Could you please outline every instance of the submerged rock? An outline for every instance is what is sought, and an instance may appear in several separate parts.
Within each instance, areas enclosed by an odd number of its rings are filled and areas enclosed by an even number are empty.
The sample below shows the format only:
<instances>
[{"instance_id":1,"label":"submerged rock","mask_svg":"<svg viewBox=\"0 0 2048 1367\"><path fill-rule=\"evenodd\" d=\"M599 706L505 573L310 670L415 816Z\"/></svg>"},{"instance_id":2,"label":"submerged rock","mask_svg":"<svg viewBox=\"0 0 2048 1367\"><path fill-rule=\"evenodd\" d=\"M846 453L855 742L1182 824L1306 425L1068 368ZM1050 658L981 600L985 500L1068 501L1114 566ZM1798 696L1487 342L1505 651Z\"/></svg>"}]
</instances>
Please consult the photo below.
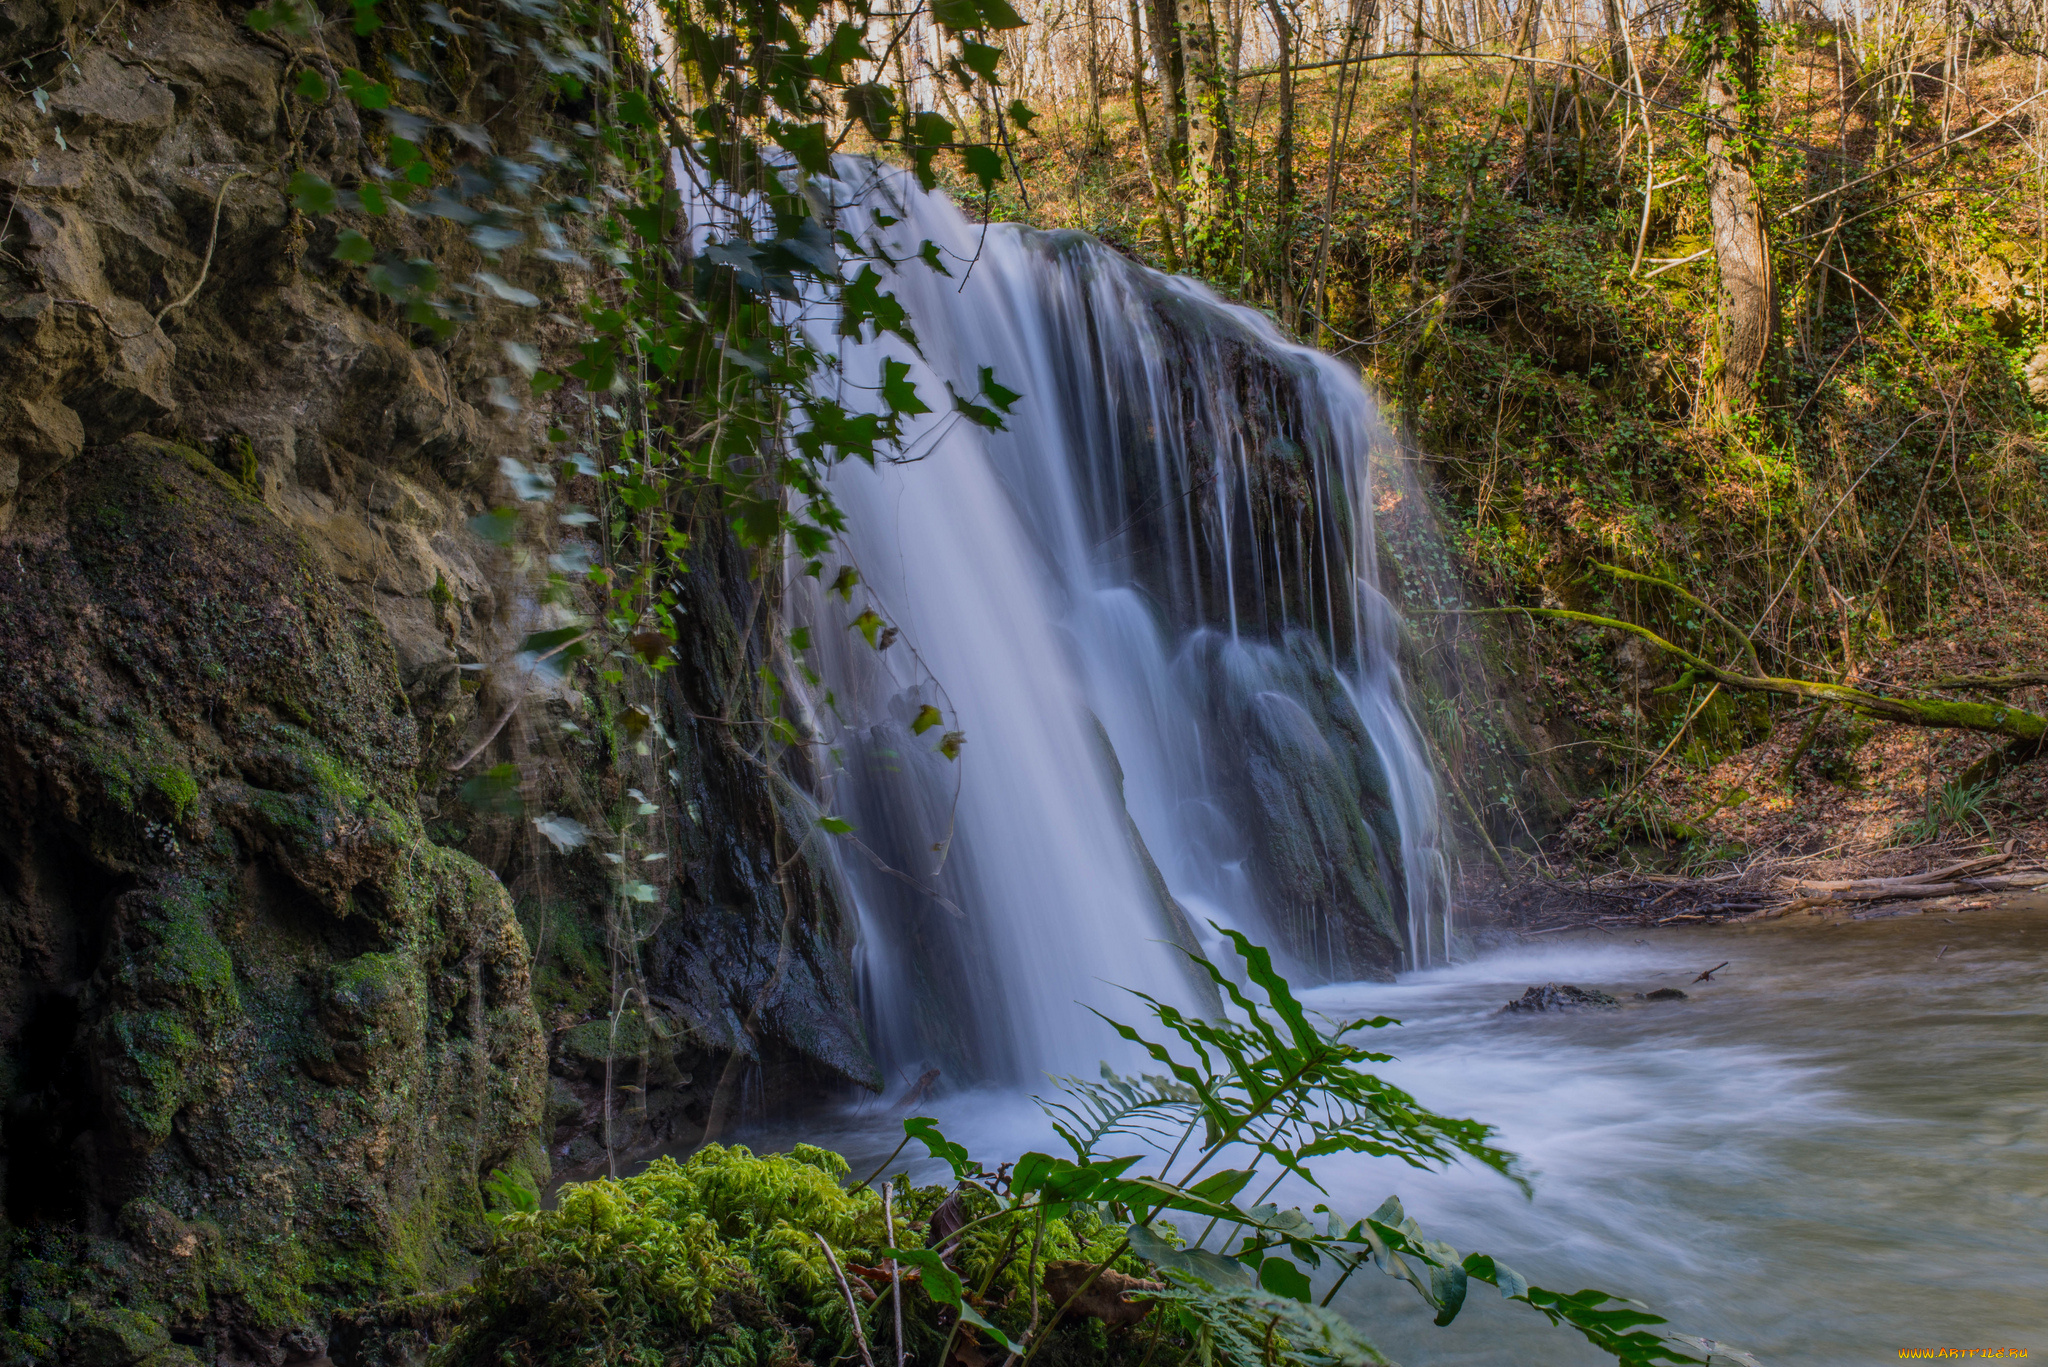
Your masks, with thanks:
<instances>
[{"instance_id":1,"label":"submerged rock","mask_svg":"<svg viewBox=\"0 0 2048 1367\"><path fill-rule=\"evenodd\" d=\"M1523 996L1504 1005L1500 1010L1514 1012L1532 1012L1586 1008L1617 1008L1620 1004L1619 999L1610 994L1596 990L1583 989L1573 985L1559 985L1555 983L1527 989Z\"/></svg>"},{"instance_id":2,"label":"submerged rock","mask_svg":"<svg viewBox=\"0 0 2048 1367\"><path fill-rule=\"evenodd\" d=\"M1653 1002L1665 1001L1688 1000L1688 994L1678 988L1666 988L1656 989L1647 993L1634 993L1634 999Z\"/></svg>"}]
</instances>

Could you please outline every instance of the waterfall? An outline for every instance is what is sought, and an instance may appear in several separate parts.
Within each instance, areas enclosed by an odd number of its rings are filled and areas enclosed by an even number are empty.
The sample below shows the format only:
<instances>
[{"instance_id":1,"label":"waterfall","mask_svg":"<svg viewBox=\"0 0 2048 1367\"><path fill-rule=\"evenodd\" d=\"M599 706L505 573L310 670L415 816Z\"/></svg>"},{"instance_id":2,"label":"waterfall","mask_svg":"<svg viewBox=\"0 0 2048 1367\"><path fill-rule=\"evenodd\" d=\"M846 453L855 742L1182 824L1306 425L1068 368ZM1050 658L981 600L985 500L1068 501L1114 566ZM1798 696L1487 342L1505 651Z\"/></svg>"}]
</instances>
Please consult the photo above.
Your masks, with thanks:
<instances>
[{"instance_id":1,"label":"waterfall","mask_svg":"<svg viewBox=\"0 0 2048 1367\"><path fill-rule=\"evenodd\" d=\"M834 317L810 316L815 343L837 351L841 403L870 409L884 358L904 362L932 414L914 421L903 461L839 466L830 481L849 528L822 576L791 579L790 612L810 627L817 684L807 700L823 802L855 827L834 846L843 893L857 911L863 1017L886 1076L938 1067L949 1080L1019 1081L1089 1067L1118 1043L1084 1006L1133 1019L1129 987L1194 1008L1214 999L1179 950L1209 943L1215 921L1271 944L1294 971L1330 978L1384 977L1447 955L1451 921L1431 767L1402 695L1398 616L1376 588L1370 455L1390 440L1357 376L1332 358L1288 342L1268 320L1193 283L1136 266L1089 236L974 223L894 170L843 160L835 225L900 262L887 276L920 341L839 339ZM947 393L976 394L984 368L1021 398L998 432L951 412ZM966 737L957 761L911 724L928 703ZM876 651L852 624L870 608L901 634ZM849 560L861 581L845 601L825 587Z\"/></svg>"}]
</instances>

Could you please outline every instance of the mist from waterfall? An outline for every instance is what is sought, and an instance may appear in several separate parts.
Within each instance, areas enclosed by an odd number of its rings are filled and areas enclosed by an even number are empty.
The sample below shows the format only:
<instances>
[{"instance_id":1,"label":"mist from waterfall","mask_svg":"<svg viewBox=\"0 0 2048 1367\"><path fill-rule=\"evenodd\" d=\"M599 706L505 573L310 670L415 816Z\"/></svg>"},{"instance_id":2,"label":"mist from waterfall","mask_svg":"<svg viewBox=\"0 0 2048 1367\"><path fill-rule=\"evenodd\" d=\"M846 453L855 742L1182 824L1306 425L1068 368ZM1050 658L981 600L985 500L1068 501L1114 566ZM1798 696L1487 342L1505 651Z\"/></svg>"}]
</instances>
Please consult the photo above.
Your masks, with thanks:
<instances>
[{"instance_id":1,"label":"mist from waterfall","mask_svg":"<svg viewBox=\"0 0 2048 1367\"><path fill-rule=\"evenodd\" d=\"M1344 979L1445 960L1452 929L1431 766L1404 700L1397 662L1398 616L1376 588L1370 454L1389 439L1359 378L1332 358L1288 342L1268 320L1193 283L1138 267L1087 236L975 224L900 173L852 158L841 162L836 226L900 262L885 283L907 310L920 344L838 338L835 317L811 317L814 343L839 352L840 403L870 410L884 358L905 362L931 414L912 421L903 461L839 466L829 483L849 525L822 578L792 577L788 610L811 629L818 683L806 700L823 804L855 827L834 845L843 891L859 917L856 962L869 1041L892 1083L936 1066L949 1081L1021 1082L1133 1057L1087 1007L1133 1020L1132 988L1196 1010L1215 999L1177 946L1211 946L1219 922L1273 945L1296 972ZM984 370L1022 398L994 433L949 410L948 393L977 394ZM957 762L910 725L926 703L966 736ZM901 634L876 651L851 622L869 607ZM848 601L826 588L844 558L861 576Z\"/></svg>"}]
</instances>

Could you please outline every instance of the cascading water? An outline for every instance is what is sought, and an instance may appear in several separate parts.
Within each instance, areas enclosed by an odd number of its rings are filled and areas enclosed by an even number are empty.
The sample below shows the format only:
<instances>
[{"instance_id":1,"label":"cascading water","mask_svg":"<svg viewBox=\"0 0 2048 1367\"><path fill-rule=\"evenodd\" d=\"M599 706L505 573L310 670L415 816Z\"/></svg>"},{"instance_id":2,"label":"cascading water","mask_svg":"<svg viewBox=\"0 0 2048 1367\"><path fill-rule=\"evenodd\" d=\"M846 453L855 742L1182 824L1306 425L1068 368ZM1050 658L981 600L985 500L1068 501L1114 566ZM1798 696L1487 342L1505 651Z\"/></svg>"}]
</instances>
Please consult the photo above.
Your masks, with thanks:
<instances>
[{"instance_id":1,"label":"cascading water","mask_svg":"<svg viewBox=\"0 0 2048 1367\"><path fill-rule=\"evenodd\" d=\"M822 680L810 709L828 806L856 827L838 851L845 889L859 912L863 1015L884 1070L1010 1082L1090 1064L1116 1042L1080 1004L1130 1014L1119 986L1198 1006L1205 996L1172 942L1193 947L1215 922L1239 927L1327 977L1379 976L1446 956L1451 928L1431 769L1403 699L1397 664L1398 618L1375 586L1369 453L1386 435L1359 380L1328 356L1288 343L1268 321L1191 283L1134 266L1090 237L969 224L948 201L871 162L842 162L837 225L903 263L887 280L917 330L921 355L895 337L850 343L819 321L817 341L840 349L841 402L856 408L888 358L906 362L926 403L980 390L983 368L1022 398L996 433L944 411L916 420L904 462L842 466L831 478L861 582L848 603L804 577L791 584L791 609L812 626ZM967 736L957 764L910 724L927 702ZM896 645L874 651L850 624L867 607L901 631ZM935 243L943 274L916 258Z\"/></svg>"}]
</instances>

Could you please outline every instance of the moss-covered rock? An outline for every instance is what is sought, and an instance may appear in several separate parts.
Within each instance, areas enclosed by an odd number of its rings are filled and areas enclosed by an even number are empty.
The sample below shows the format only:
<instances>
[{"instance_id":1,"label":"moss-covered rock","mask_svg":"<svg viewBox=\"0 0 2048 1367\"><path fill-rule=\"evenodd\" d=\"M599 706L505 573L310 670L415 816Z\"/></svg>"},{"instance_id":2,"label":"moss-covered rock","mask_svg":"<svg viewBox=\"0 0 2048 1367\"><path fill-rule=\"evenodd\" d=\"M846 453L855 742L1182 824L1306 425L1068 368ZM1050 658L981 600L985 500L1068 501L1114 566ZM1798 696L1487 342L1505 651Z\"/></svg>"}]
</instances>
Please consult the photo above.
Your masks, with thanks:
<instances>
[{"instance_id":1,"label":"moss-covered rock","mask_svg":"<svg viewBox=\"0 0 2048 1367\"><path fill-rule=\"evenodd\" d=\"M275 1346L291 1333L318 1347L328 1306L436 1285L484 1239L482 1175L512 1162L545 1172L539 1137L547 1080L543 1040L531 1006L526 946L502 886L472 859L428 842L413 797L418 742L383 625L354 605L300 536L197 453L164 441L136 440L90 451L37 488L8 532L0 595L0 993L0 1040L6 1060L6 1221L80 1234L8 1245L16 1288L0 1330L0 1358L171 1364L191 1342Z\"/></svg>"}]
</instances>

